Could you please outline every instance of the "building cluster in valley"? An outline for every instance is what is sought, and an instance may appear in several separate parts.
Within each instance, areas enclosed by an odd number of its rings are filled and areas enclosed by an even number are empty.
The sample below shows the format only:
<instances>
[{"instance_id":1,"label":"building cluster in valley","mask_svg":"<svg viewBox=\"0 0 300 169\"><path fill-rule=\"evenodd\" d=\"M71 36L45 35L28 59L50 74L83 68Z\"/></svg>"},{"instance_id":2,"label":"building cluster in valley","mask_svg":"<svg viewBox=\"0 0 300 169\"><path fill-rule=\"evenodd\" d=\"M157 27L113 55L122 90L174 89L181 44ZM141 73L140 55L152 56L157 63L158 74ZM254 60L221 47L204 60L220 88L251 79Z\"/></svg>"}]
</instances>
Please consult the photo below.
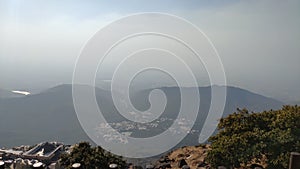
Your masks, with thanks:
<instances>
[{"instance_id":1,"label":"building cluster in valley","mask_svg":"<svg viewBox=\"0 0 300 169\"><path fill-rule=\"evenodd\" d=\"M71 146L56 142L43 142L34 146L23 146L15 147L11 149L0 149L0 169L35 169L42 168L57 169L61 168L59 162L60 155L63 153L69 153L71 148Z\"/></svg>"},{"instance_id":2,"label":"building cluster in valley","mask_svg":"<svg viewBox=\"0 0 300 169\"><path fill-rule=\"evenodd\" d=\"M106 142L114 142L121 143L125 144L128 143L127 137L132 137L133 133L137 134L138 133L159 133L164 131L168 129L172 134L176 135L184 133L191 133L191 134L199 132L198 130L190 129L189 127L192 122L191 121L184 118L179 119L175 120L171 118L163 117L160 118L154 121L147 123L138 123L130 121L113 122L107 123L102 123L98 125L96 129L99 135L103 137ZM171 128L169 124L174 124Z\"/></svg>"}]
</instances>

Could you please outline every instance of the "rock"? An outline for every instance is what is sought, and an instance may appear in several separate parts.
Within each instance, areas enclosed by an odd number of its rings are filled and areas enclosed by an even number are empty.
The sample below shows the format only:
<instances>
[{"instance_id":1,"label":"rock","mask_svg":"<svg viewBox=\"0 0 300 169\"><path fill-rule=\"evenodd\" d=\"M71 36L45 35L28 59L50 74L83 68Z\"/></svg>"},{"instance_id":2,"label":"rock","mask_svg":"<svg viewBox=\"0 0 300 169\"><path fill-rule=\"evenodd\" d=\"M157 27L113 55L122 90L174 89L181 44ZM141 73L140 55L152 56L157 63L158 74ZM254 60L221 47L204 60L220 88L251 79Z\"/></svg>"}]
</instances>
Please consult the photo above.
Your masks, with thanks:
<instances>
[{"instance_id":1,"label":"rock","mask_svg":"<svg viewBox=\"0 0 300 169\"><path fill-rule=\"evenodd\" d=\"M256 169L262 169L264 168L258 167L253 168Z\"/></svg>"},{"instance_id":2,"label":"rock","mask_svg":"<svg viewBox=\"0 0 300 169\"><path fill-rule=\"evenodd\" d=\"M110 163L109 168L113 168L112 169L119 167L118 166L117 164L111 164Z\"/></svg>"},{"instance_id":3,"label":"rock","mask_svg":"<svg viewBox=\"0 0 300 169\"><path fill-rule=\"evenodd\" d=\"M204 162L204 161L200 161L197 166L198 167L204 167L208 165Z\"/></svg>"},{"instance_id":4,"label":"rock","mask_svg":"<svg viewBox=\"0 0 300 169\"><path fill-rule=\"evenodd\" d=\"M183 169L189 169L191 168L187 165L183 165L182 168Z\"/></svg>"},{"instance_id":5,"label":"rock","mask_svg":"<svg viewBox=\"0 0 300 169\"><path fill-rule=\"evenodd\" d=\"M185 165L187 165L186 161L183 159L182 159L178 161L178 167L181 168Z\"/></svg>"},{"instance_id":6,"label":"rock","mask_svg":"<svg viewBox=\"0 0 300 169\"><path fill-rule=\"evenodd\" d=\"M171 161L171 160L166 156L162 158L158 161L161 163L167 163Z\"/></svg>"},{"instance_id":7,"label":"rock","mask_svg":"<svg viewBox=\"0 0 300 169\"><path fill-rule=\"evenodd\" d=\"M80 168L81 166L81 164L79 163L74 163L72 166L72 168Z\"/></svg>"},{"instance_id":8,"label":"rock","mask_svg":"<svg viewBox=\"0 0 300 169\"><path fill-rule=\"evenodd\" d=\"M161 169L171 168L171 164L169 163L162 163L158 164L158 166L154 168Z\"/></svg>"},{"instance_id":9,"label":"rock","mask_svg":"<svg viewBox=\"0 0 300 169\"><path fill-rule=\"evenodd\" d=\"M163 158L159 159L159 161L160 163L164 163L165 162L165 158Z\"/></svg>"},{"instance_id":10,"label":"rock","mask_svg":"<svg viewBox=\"0 0 300 169\"><path fill-rule=\"evenodd\" d=\"M154 166L152 165L146 165L146 169L154 169Z\"/></svg>"},{"instance_id":11,"label":"rock","mask_svg":"<svg viewBox=\"0 0 300 169\"><path fill-rule=\"evenodd\" d=\"M251 164L250 168L253 169L263 169L263 167L261 165L257 164Z\"/></svg>"}]
</instances>

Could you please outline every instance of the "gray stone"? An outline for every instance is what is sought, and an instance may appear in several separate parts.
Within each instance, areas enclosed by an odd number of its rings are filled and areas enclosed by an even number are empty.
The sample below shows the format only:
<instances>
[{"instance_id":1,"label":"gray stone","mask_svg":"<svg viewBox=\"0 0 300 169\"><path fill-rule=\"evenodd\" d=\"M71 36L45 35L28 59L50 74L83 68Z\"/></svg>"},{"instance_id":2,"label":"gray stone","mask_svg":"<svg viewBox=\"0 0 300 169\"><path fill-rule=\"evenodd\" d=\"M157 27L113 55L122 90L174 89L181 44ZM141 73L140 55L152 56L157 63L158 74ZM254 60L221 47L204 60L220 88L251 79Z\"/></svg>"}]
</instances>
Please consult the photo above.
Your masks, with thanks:
<instances>
[{"instance_id":1,"label":"gray stone","mask_svg":"<svg viewBox=\"0 0 300 169\"><path fill-rule=\"evenodd\" d=\"M191 168L187 165L185 165L181 167L183 168L181 169L189 169Z\"/></svg>"},{"instance_id":2,"label":"gray stone","mask_svg":"<svg viewBox=\"0 0 300 169\"><path fill-rule=\"evenodd\" d=\"M146 165L146 169L154 169L154 166L152 165Z\"/></svg>"},{"instance_id":3,"label":"gray stone","mask_svg":"<svg viewBox=\"0 0 300 169\"><path fill-rule=\"evenodd\" d=\"M171 168L171 164L169 163L161 163L155 168L162 169Z\"/></svg>"},{"instance_id":4,"label":"gray stone","mask_svg":"<svg viewBox=\"0 0 300 169\"><path fill-rule=\"evenodd\" d=\"M179 160L178 165L179 168L181 168L185 165L187 165L186 161L184 159L180 159L182 160Z\"/></svg>"}]
</instances>

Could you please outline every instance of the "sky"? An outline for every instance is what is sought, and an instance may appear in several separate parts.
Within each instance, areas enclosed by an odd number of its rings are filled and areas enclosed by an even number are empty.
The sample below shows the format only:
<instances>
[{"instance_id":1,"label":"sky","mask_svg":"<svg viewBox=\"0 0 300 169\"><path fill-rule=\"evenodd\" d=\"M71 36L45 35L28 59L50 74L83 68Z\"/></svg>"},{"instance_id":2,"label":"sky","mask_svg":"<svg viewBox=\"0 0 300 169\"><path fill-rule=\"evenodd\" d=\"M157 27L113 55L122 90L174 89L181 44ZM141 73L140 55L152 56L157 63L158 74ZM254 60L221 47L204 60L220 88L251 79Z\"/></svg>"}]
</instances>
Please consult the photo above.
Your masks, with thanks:
<instances>
[{"instance_id":1,"label":"sky","mask_svg":"<svg viewBox=\"0 0 300 169\"><path fill-rule=\"evenodd\" d=\"M143 12L160 12L172 14L186 19L202 30L209 38L216 48L222 61L226 75L228 85L240 87L267 96L276 98L283 101L290 102L300 101L300 55L300 1L265 0L241 1L236 0L220 1L207 1L153 0L149 1L143 0L131 0L125 1L119 0L101 1L67 0L63 1L55 0L40 1L36 0L1 0L0 5L0 88L14 90L37 91L60 84L72 82L72 76L76 60L86 42L99 30L115 20L128 15Z\"/></svg>"}]
</instances>

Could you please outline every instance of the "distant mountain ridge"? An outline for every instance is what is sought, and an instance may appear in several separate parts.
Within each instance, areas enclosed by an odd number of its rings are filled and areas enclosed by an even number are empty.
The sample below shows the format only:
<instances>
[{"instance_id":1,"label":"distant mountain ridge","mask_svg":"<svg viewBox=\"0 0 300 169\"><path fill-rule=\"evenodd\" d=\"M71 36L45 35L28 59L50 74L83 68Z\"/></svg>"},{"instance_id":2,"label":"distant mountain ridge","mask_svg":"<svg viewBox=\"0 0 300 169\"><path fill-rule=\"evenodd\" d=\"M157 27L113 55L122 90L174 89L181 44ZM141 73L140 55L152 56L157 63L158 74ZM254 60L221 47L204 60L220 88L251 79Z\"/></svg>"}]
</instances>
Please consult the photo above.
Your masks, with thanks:
<instances>
[{"instance_id":1,"label":"distant mountain ridge","mask_svg":"<svg viewBox=\"0 0 300 169\"><path fill-rule=\"evenodd\" d=\"M92 142L84 132L79 123L74 109L72 97L72 85L60 85L36 94L30 95L25 97L0 99L0 147L7 146L12 146L26 144L32 144L39 142L50 140L56 140L67 144L71 144L85 140ZM227 96L226 105L224 111L224 117L233 112L238 108L246 108L252 111L260 111L272 109L279 109L283 104L282 102L250 92L246 90L234 87L227 87ZM109 91L98 88L96 88L96 95L98 103L104 116L108 122L119 122L127 120L118 113L114 105ZM162 87L161 90L165 92L169 101L164 114L165 117L176 118L178 107L180 101L179 96L179 91L177 87ZM199 87L200 95L201 99L199 115L194 126L195 129L201 129L210 105L210 98L211 86L206 87ZM149 108L148 95L151 89L147 89L132 93L131 99L135 107L140 110L145 110ZM183 140L183 144L193 144L197 141L196 134ZM153 135L161 132L162 129L145 134ZM141 132L137 131L132 134L140 136ZM169 124L164 124L165 128ZM212 86L216 88L221 86ZM189 88L184 89L189 91Z\"/></svg>"}]
</instances>

